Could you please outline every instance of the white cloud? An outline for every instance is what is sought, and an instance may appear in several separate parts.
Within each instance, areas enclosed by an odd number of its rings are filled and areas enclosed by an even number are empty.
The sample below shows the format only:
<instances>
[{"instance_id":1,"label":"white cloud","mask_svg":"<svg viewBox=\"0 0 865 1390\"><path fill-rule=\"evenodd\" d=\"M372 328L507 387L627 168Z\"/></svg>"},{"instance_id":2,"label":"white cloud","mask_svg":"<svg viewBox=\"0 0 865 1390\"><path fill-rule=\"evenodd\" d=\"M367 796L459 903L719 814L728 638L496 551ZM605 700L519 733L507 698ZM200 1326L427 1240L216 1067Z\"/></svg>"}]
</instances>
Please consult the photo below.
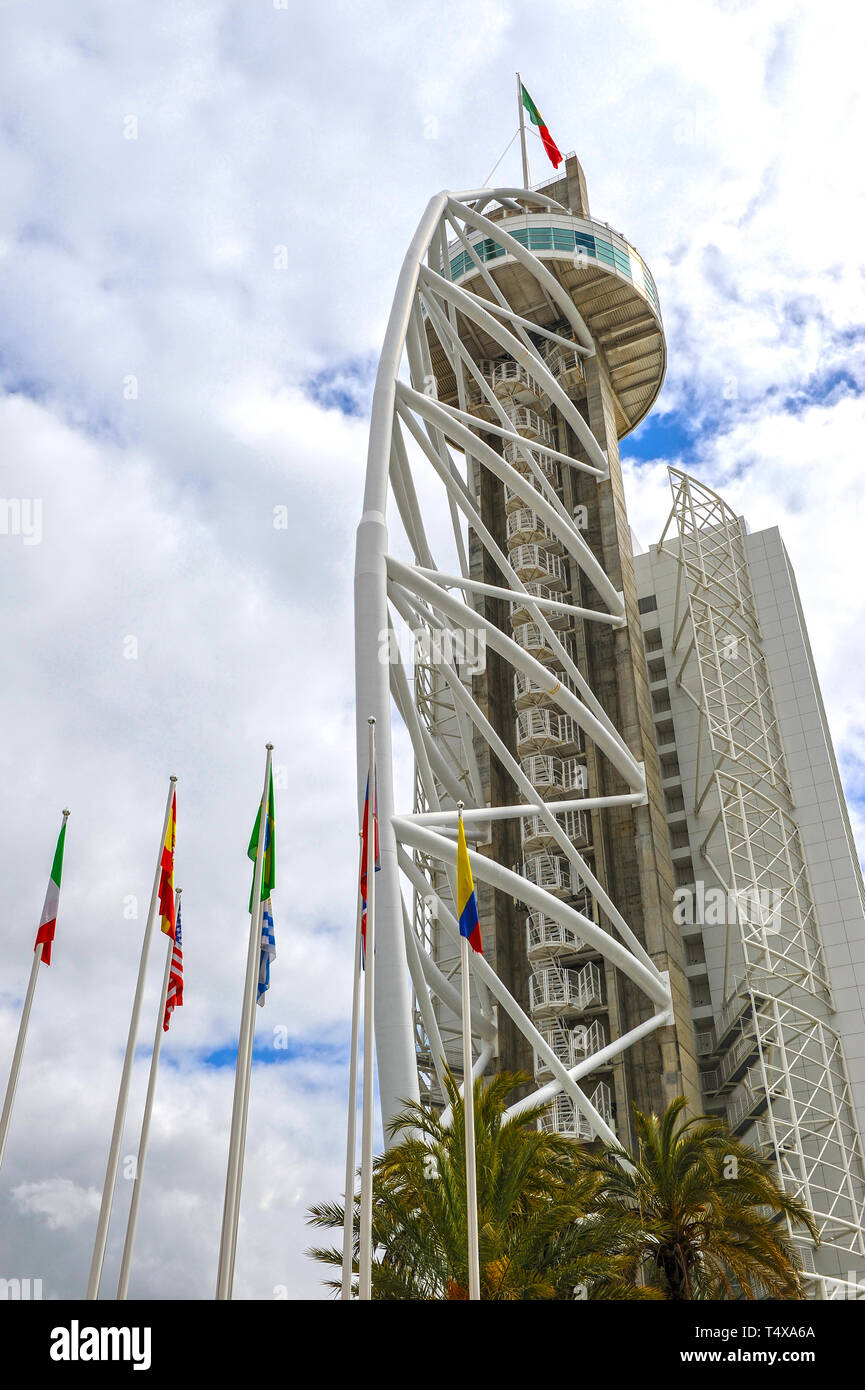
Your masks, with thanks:
<instances>
[{"instance_id":1,"label":"white cloud","mask_svg":"<svg viewBox=\"0 0 865 1390\"><path fill-rule=\"evenodd\" d=\"M84 1189L67 1179L56 1178L39 1182L21 1183L12 1190L12 1197L22 1212L33 1214L44 1220L49 1230L72 1230L91 1220L98 1213L100 1194L97 1188Z\"/></svg>"}]
</instances>

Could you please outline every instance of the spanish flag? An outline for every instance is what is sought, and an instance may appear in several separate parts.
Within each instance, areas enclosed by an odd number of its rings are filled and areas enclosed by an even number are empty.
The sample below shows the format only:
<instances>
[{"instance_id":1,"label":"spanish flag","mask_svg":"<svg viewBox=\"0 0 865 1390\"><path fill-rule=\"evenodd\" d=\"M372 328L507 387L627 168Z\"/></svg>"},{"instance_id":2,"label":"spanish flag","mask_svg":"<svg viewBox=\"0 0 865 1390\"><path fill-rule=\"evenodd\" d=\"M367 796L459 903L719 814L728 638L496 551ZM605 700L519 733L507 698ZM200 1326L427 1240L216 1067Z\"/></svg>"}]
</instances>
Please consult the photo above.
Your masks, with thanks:
<instances>
[{"instance_id":1,"label":"spanish flag","mask_svg":"<svg viewBox=\"0 0 865 1390\"><path fill-rule=\"evenodd\" d=\"M173 798L166 836L162 852L159 891L159 904L161 916L161 930L174 940L176 935L175 922L174 861L176 831L176 791Z\"/></svg>"},{"instance_id":2,"label":"spanish flag","mask_svg":"<svg viewBox=\"0 0 865 1390\"><path fill-rule=\"evenodd\" d=\"M524 85L521 84L522 103L529 115L531 121L537 128L545 150L554 168L558 167L563 158L538 110L527 91Z\"/></svg>"},{"instance_id":3,"label":"spanish flag","mask_svg":"<svg viewBox=\"0 0 865 1390\"><path fill-rule=\"evenodd\" d=\"M459 818L457 868L457 897L460 934L465 937L476 953L483 954L476 896L469 859L461 812Z\"/></svg>"}]
</instances>

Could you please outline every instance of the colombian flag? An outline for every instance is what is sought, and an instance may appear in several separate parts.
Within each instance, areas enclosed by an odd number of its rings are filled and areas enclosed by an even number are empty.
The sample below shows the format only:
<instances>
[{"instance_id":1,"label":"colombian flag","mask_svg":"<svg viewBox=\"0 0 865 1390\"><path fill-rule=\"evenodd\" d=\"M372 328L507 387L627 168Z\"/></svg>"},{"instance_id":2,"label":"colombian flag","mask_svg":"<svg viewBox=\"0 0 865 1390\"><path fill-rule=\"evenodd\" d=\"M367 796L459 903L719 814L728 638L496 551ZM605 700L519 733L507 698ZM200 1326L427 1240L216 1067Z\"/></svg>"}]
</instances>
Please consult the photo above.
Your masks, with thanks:
<instances>
[{"instance_id":1,"label":"colombian flag","mask_svg":"<svg viewBox=\"0 0 865 1390\"><path fill-rule=\"evenodd\" d=\"M173 798L166 836L162 852L159 892L159 904L161 916L161 930L175 940L174 857L176 833L176 791Z\"/></svg>"},{"instance_id":2,"label":"colombian flag","mask_svg":"<svg viewBox=\"0 0 865 1390\"><path fill-rule=\"evenodd\" d=\"M531 121L537 128L545 150L554 168L558 167L563 157L551 136L547 126L527 91L525 86L521 84L522 103L529 115Z\"/></svg>"},{"instance_id":3,"label":"colombian flag","mask_svg":"<svg viewBox=\"0 0 865 1390\"><path fill-rule=\"evenodd\" d=\"M457 867L457 900L460 934L465 937L476 952L483 954L476 897L461 813L459 817Z\"/></svg>"}]
</instances>

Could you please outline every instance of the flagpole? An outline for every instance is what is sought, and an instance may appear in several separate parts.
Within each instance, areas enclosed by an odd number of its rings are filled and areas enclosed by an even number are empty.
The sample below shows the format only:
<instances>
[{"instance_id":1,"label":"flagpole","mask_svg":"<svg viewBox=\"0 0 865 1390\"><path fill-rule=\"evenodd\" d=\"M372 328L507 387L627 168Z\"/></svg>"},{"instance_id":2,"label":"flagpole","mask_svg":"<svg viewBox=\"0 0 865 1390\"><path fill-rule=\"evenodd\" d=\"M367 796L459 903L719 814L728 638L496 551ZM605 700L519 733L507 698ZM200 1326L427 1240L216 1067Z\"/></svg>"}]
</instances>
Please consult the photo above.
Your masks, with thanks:
<instances>
[{"instance_id":1,"label":"flagpole","mask_svg":"<svg viewBox=\"0 0 865 1390\"><path fill-rule=\"evenodd\" d=\"M177 779L173 774L170 779L156 868L141 951L138 975L111 1140L86 1297L90 1301L98 1299L120 1156L120 1148L122 1140L146 978L146 972L161 878L162 855L170 820Z\"/></svg>"},{"instance_id":2,"label":"flagpole","mask_svg":"<svg viewBox=\"0 0 865 1390\"><path fill-rule=\"evenodd\" d=\"M16 1041L0 1122L0 1166L2 1166L20 1070L29 1024L30 1014L43 952L43 942L36 943ZM62 824L64 827L70 814L69 810L62 811Z\"/></svg>"},{"instance_id":3,"label":"flagpole","mask_svg":"<svg viewBox=\"0 0 865 1390\"><path fill-rule=\"evenodd\" d=\"M235 1199L236 1208L234 1244L231 1250L228 1274L228 1285L229 1291L233 1290L233 1285L236 1256L236 1230L239 1223L239 1212L246 1144L248 1115L248 1100L250 1087L252 1058L254 1050L254 1032L258 999L258 989L261 949L260 945L259 954L259 971L256 976L249 1040L249 1060L245 1070L245 1078L244 1082L245 1094L237 1170L235 1178ZM263 939L263 928L264 908L266 900L262 900L258 908L259 942Z\"/></svg>"},{"instance_id":4,"label":"flagpole","mask_svg":"<svg viewBox=\"0 0 865 1390\"><path fill-rule=\"evenodd\" d=\"M369 764L367 840L366 849L367 917L364 962L364 1021L360 1201L359 1300L371 1300L372 1232L372 1191L374 1123L374 1002L375 980L375 881L377 810L375 764L375 717L368 718L369 732Z\"/></svg>"},{"instance_id":5,"label":"flagpole","mask_svg":"<svg viewBox=\"0 0 865 1390\"><path fill-rule=\"evenodd\" d=\"M261 889L264 865L271 761L273 744L267 743L266 763L259 819L259 831L253 883L253 896L247 961L235 1076L235 1082L217 1283L216 1300L223 1301L231 1300L240 1203L240 1192L254 1035L256 995L261 946L261 926L262 914Z\"/></svg>"},{"instance_id":6,"label":"flagpole","mask_svg":"<svg viewBox=\"0 0 865 1390\"><path fill-rule=\"evenodd\" d=\"M529 175L524 110L522 94L522 83L520 73L517 71L519 125L520 133L523 185L525 189L529 189Z\"/></svg>"},{"instance_id":7,"label":"flagpole","mask_svg":"<svg viewBox=\"0 0 865 1390\"><path fill-rule=\"evenodd\" d=\"M472 1073L470 982L470 944L467 936L461 934L462 1036L463 1074L463 1100L465 1123L465 1144L469 1297L471 1301L480 1300L480 1282L474 1108L474 1091ZM462 820L463 801L458 801L460 824Z\"/></svg>"},{"instance_id":8,"label":"flagpole","mask_svg":"<svg viewBox=\"0 0 865 1390\"><path fill-rule=\"evenodd\" d=\"M117 1301L127 1300L128 1288L141 1193L142 1177L146 1154L163 1032L163 1028L175 942L172 938L168 936L165 968L156 1025L156 1030L151 1058L150 1070L129 1213L118 1286ZM182 888L175 891L175 922L177 921Z\"/></svg>"},{"instance_id":9,"label":"flagpole","mask_svg":"<svg viewBox=\"0 0 865 1390\"><path fill-rule=\"evenodd\" d=\"M345 1213L343 1237L342 1287L341 1294L342 1300L350 1300L352 1296L354 1205L356 1158L356 1112L357 1106L361 959L362 901L358 890L354 960L348 1112L345 1181ZM363 869L362 835L358 881ZM375 822L373 828L373 838L375 834Z\"/></svg>"}]
</instances>

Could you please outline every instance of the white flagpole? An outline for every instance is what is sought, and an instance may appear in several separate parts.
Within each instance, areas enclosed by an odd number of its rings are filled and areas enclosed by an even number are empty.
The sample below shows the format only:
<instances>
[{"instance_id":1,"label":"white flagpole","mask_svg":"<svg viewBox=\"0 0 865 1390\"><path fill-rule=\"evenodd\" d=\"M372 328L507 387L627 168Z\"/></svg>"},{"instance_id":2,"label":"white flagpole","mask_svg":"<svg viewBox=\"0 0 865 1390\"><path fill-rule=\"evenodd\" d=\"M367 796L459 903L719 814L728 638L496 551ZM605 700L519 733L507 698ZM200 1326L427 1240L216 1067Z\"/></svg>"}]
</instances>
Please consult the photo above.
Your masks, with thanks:
<instances>
[{"instance_id":1,"label":"white flagpole","mask_svg":"<svg viewBox=\"0 0 865 1390\"><path fill-rule=\"evenodd\" d=\"M375 979L375 851L376 829L375 717L369 716L369 802L366 856L367 914L364 983L364 1034L363 1057L360 1207L359 1300L371 1300L373 1145L374 1135L374 1001Z\"/></svg>"},{"instance_id":2,"label":"white flagpole","mask_svg":"<svg viewBox=\"0 0 865 1390\"><path fill-rule=\"evenodd\" d=\"M253 908L251 915L247 962L235 1076L235 1082L218 1272L216 1300L223 1301L231 1300L240 1203L240 1192L254 1036L255 1014L261 945L262 904L260 900L264 864L271 761L273 745L268 743L259 821L259 834L253 881Z\"/></svg>"},{"instance_id":3,"label":"white flagpole","mask_svg":"<svg viewBox=\"0 0 865 1390\"><path fill-rule=\"evenodd\" d=\"M40 965L42 960L43 945L40 941L35 947L28 985L23 1005L18 1034L0 1121L0 1167L2 1165L25 1044L29 1023L30 1014ZM69 810L64 810L62 814L64 826L70 814Z\"/></svg>"},{"instance_id":4,"label":"white flagpole","mask_svg":"<svg viewBox=\"0 0 865 1390\"><path fill-rule=\"evenodd\" d=\"M142 946L137 983L129 1029L99 1216L86 1296L88 1300L98 1299L120 1156L121 1147L146 977L146 973L161 876L162 853L169 824L177 778L171 775L156 868Z\"/></svg>"},{"instance_id":5,"label":"white flagpole","mask_svg":"<svg viewBox=\"0 0 865 1390\"><path fill-rule=\"evenodd\" d=\"M522 95L522 85L520 73L517 71L519 128L520 132L523 184L525 189L530 188L525 124L524 109Z\"/></svg>"},{"instance_id":6,"label":"white flagpole","mask_svg":"<svg viewBox=\"0 0 865 1390\"><path fill-rule=\"evenodd\" d=\"M127 1300L128 1288L141 1192L142 1178L147 1148L163 1031L163 1027L175 942L168 936L166 959L149 1074L147 1093L141 1131L130 1207L118 1286L117 1301ZM175 891L175 921L177 920L182 888Z\"/></svg>"},{"instance_id":7,"label":"white flagpole","mask_svg":"<svg viewBox=\"0 0 865 1390\"><path fill-rule=\"evenodd\" d=\"M465 1126L468 1264L470 1301L480 1300L479 1244L478 1232L477 1187L474 1112L474 1089L472 1076L471 1021L470 992L470 945L467 937L461 934L462 1034L463 1074L463 1098ZM463 803L458 801L459 818L461 824Z\"/></svg>"},{"instance_id":8,"label":"white flagpole","mask_svg":"<svg viewBox=\"0 0 865 1390\"><path fill-rule=\"evenodd\" d=\"M362 904L359 882L363 866L363 848L361 847L358 881L358 898L354 958L351 1040L345 1180L345 1215L343 1237L342 1300L350 1300L352 1296L352 1278L355 1180L356 1160L356 1112L357 1106L361 958L362 946L361 928L362 922Z\"/></svg>"}]
</instances>

